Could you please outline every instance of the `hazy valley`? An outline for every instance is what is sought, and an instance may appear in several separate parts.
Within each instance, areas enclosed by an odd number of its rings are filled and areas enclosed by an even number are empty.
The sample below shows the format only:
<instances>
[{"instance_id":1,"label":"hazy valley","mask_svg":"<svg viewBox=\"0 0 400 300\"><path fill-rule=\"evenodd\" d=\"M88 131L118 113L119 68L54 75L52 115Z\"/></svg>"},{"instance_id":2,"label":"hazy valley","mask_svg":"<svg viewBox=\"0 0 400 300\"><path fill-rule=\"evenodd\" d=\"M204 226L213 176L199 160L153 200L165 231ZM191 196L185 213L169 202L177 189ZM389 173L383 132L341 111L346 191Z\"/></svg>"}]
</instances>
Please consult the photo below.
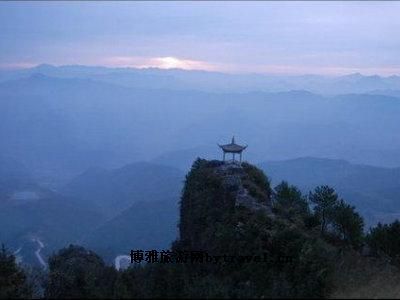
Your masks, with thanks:
<instances>
[{"instance_id":1,"label":"hazy valley","mask_svg":"<svg viewBox=\"0 0 400 300\"><path fill-rule=\"evenodd\" d=\"M81 67L62 67L40 66L31 70L1 74L0 95L1 181L1 239L14 249L27 262L38 264L38 259L32 253L38 249L36 238L44 243L43 257L70 243L82 244L98 252L111 263L116 255L125 254L132 248L167 248L177 235L178 206L185 175L195 158L221 159L217 143L226 143L234 134L239 141L249 145L244 159L261 167L275 186L283 180L297 186L305 193L322 184L332 185L344 199L356 207L364 217L368 226L381 222L391 222L400 215L399 191L400 181L400 141L398 137L400 101L395 90L398 78L380 78L357 75L334 79L312 77L306 85L302 78L285 78L287 85L277 84L278 78L257 77L256 84L234 89L235 76L206 72L171 70L134 70ZM318 83L319 89L309 87ZM315 93L324 90L324 95Z\"/></svg>"}]
</instances>

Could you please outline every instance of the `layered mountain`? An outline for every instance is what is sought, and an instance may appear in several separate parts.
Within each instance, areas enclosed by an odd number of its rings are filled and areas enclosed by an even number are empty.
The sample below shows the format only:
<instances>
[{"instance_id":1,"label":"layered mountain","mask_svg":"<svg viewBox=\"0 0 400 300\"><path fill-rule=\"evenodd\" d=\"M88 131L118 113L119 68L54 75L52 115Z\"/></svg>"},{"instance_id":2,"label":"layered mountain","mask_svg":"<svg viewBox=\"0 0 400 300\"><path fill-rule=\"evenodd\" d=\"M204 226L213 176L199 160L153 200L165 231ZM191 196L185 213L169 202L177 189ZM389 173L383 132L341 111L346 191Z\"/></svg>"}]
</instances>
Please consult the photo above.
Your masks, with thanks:
<instances>
[{"instance_id":1,"label":"layered mountain","mask_svg":"<svg viewBox=\"0 0 400 300\"><path fill-rule=\"evenodd\" d=\"M1 157L0 163L0 242L15 250L20 262L39 265L40 263L35 255L39 245L43 245L42 254L44 258L53 251L72 242L77 243L86 233L91 231L97 226L104 221L103 217L89 206L79 202L73 198L63 196L40 185L23 165L9 157Z\"/></svg>"},{"instance_id":2,"label":"layered mountain","mask_svg":"<svg viewBox=\"0 0 400 300\"><path fill-rule=\"evenodd\" d=\"M90 167L114 168L135 161L157 159L157 163L168 163L169 154L176 156L185 149L202 149L222 142L234 134L252 146L246 155L252 161L287 159L304 156L313 156L345 159L354 162L385 166L399 166L400 145L397 141L398 116L400 105L399 98L379 95L349 95L326 97L303 91L276 92L216 93L196 91L130 87L88 78L64 78L35 74L29 77L0 82L0 137L3 143L0 155L11 156L25 165L41 183L52 188L59 187L78 174ZM185 165L190 166L189 156Z\"/></svg>"},{"instance_id":3,"label":"layered mountain","mask_svg":"<svg viewBox=\"0 0 400 300\"><path fill-rule=\"evenodd\" d=\"M95 211L90 207L86 207L75 200L44 189L19 192L15 192L12 198L0 207L0 242L14 250L19 261L28 264L43 266L47 256L54 251L71 243L80 243L83 237L105 221L103 216ZM41 257L34 253L40 250Z\"/></svg>"},{"instance_id":4,"label":"layered mountain","mask_svg":"<svg viewBox=\"0 0 400 300\"><path fill-rule=\"evenodd\" d=\"M269 161L258 165L269 174L273 184L275 185L284 180L299 187L302 191L306 193L319 185L332 185L344 199L355 206L363 215L368 225L372 225L378 222L391 222L400 217L400 168L382 168L364 165L352 164L343 160L337 160L317 158L300 158L296 159L283 161Z\"/></svg>"},{"instance_id":5,"label":"layered mountain","mask_svg":"<svg viewBox=\"0 0 400 300\"><path fill-rule=\"evenodd\" d=\"M37 238L40 238L46 245L48 253L69 243L77 243L86 233L91 231L104 221L104 218L98 213L73 201L69 198L53 193L49 193L39 195L35 198L22 204L16 205L9 204L1 208L0 215L0 240L5 243L18 249L25 241Z\"/></svg>"},{"instance_id":6,"label":"layered mountain","mask_svg":"<svg viewBox=\"0 0 400 300\"><path fill-rule=\"evenodd\" d=\"M0 206L14 199L24 199L23 194L20 194L26 192L31 193L38 189L38 186L32 176L32 175L25 166L11 157L4 157L0 156Z\"/></svg>"},{"instance_id":7,"label":"layered mountain","mask_svg":"<svg viewBox=\"0 0 400 300\"><path fill-rule=\"evenodd\" d=\"M168 247L170 242L176 237L177 204L182 186L183 172L173 168L149 163L134 163L118 169L110 170L92 168L79 176L63 189L56 192L37 184L21 164L9 159L4 159L0 165L2 194L0 198L0 242L6 244L17 252L19 261L32 264L42 264L35 253L40 250L44 262L52 251L71 243L84 244L89 245L111 260L115 255L126 253L133 247L155 248Z\"/></svg>"},{"instance_id":8,"label":"layered mountain","mask_svg":"<svg viewBox=\"0 0 400 300\"><path fill-rule=\"evenodd\" d=\"M227 74L219 72L175 69L166 69L148 68L144 69L130 68L113 68L76 65L54 66L47 64L43 64L32 68L20 70L0 72L0 81L22 78L37 73L60 78L88 78L129 87L183 90L200 90L214 92L232 92L264 91L271 92L297 90L301 89L324 94L367 93L376 90L400 89L400 76L394 76L385 77L379 76L367 76L357 73L341 76L300 75L296 76L253 74Z\"/></svg>"},{"instance_id":9,"label":"layered mountain","mask_svg":"<svg viewBox=\"0 0 400 300\"><path fill-rule=\"evenodd\" d=\"M170 248L171 244L177 237L178 207L178 197L166 198L162 200L139 202L132 204L129 208L107 221L90 233L82 240L81 244L89 248L94 250L109 262L113 262L115 258L121 255L129 255L131 250L138 250L149 251L153 250L162 251Z\"/></svg>"},{"instance_id":10,"label":"layered mountain","mask_svg":"<svg viewBox=\"0 0 400 300\"><path fill-rule=\"evenodd\" d=\"M97 209L108 218L114 217L123 211L129 208L136 202L150 202L169 201L169 199L178 199L181 191L184 176L182 171L174 168L145 162L140 162L127 165L121 168L109 170L96 168L91 168L74 179L62 189L62 194L79 199L81 203L85 203L91 205Z\"/></svg>"}]
</instances>

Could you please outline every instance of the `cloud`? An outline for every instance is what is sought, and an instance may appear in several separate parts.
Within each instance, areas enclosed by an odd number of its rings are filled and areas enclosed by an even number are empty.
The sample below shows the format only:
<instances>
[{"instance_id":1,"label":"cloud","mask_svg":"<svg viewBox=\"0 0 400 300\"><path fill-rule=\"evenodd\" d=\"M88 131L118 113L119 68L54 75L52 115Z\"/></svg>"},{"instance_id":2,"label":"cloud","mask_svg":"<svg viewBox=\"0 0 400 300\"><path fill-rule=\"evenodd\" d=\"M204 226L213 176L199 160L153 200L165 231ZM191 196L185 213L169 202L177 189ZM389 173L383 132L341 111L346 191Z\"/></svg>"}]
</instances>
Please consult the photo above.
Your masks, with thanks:
<instances>
[{"instance_id":1,"label":"cloud","mask_svg":"<svg viewBox=\"0 0 400 300\"><path fill-rule=\"evenodd\" d=\"M398 52L400 45L398 36L400 3L372 1L367 2L335 3L312 2L300 3L279 1L250 3L240 2L190 2L180 3L168 2L157 4L151 2L61 3L57 5L5 3L0 11L0 23L2 38L0 45L0 68L19 68L31 66L35 62L63 65L73 64L144 68L153 67L166 69L175 68L226 72L230 73L331 74L339 75L354 72L369 74L376 73L382 75L399 74L400 64Z\"/></svg>"}]
</instances>

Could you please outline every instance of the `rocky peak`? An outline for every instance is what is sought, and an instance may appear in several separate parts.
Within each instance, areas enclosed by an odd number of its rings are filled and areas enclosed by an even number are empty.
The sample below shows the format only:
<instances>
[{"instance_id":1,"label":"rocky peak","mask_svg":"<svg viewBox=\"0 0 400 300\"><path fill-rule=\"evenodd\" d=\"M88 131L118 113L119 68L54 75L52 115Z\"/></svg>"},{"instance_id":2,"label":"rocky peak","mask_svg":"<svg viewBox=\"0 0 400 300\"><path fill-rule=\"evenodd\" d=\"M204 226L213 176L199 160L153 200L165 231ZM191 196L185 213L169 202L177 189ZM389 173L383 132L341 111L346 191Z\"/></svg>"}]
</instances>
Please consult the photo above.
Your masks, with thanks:
<instances>
[{"instance_id":1,"label":"rocky peak","mask_svg":"<svg viewBox=\"0 0 400 300\"><path fill-rule=\"evenodd\" d=\"M248 190L251 188L249 183L253 183L253 189L255 185L251 180L250 175L246 171L250 165L244 165L244 167L236 163L224 163L219 166L215 168L214 173L222 179L222 185L228 190L233 191L233 196L235 200L235 206L243 206L249 209L254 211L261 210L267 212L271 212L271 203L268 194L260 193L259 198L258 198Z\"/></svg>"},{"instance_id":2,"label":"rocky peak","mask_svg":"<svg viewBox=\"0 0 400 300\"><path fill-rule=\"evenodd\" d=\"M240 221L245 222L242 218L246 219L248 215L254 215L260 212L264 212L269 216L272 209L270 196L271 192L269 181L262 171L248 163L236 164L198 159L193 164L191 171L187 174L181 201L179 226L181 244L192 249L206 249L212 245L219 244L219 240L231 232L234 236Z\"/></svg>"}]
</instances>

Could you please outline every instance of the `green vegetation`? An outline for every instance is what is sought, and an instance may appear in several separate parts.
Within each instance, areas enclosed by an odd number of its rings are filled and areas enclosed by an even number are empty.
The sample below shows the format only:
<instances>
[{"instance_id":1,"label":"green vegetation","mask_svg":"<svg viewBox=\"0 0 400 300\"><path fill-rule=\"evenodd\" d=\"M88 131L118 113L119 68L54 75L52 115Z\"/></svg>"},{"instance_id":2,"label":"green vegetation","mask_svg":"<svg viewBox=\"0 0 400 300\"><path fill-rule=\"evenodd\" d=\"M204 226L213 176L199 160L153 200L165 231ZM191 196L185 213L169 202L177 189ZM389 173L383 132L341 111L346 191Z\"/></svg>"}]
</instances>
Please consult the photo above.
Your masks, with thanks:
<instances>
[{"instance_id":1,"label":"green vegetation","mask_svg":"<svg viewBox=\"0 0 400 300\"><path fill-rule=\"evenodd\" d=\"M374 255L384 256L388 259L393 263L400 266L400 223L398 220L390 224L385 224L383 225L379 223L376 227L371 230L367 237L367 241Z\"/></svg>"},{"instance_id":2,"label":"green vegetation","mask_svg":"<svg viewBox=\"0 0 400 300\"><path fill-rule=\"evenodd\" d=\"M362 217L355 211L355 207L349 205L344 202L344 200L340 200L335 206L333 216L333 223L336 234L342 241L349 245L353 246L354 248L358 248L362 245L363 235L363 225L364 223Z\"/></svg>"},{"instance_id":3,"label":"green vegetation","mask_svg":"<svg viewBox=\"0 0 400 300\"><path fill-rule=\"evenodd\" d=\"M352 246L356 248L361 246L363 234L363 227L364 225L362 217L355 211L355 208L345 203L345 200L339 199L334 189L328 186L321 186L316 188L314 192L310 192L309 198L312 204L314 204L314 215L319 222L321 236L329 237L333 240L338 240L344 243L344 244Z\"/></svg>"},{"instance_id":4,"label":"green vegetation","mask_svg":"<svg viewBox=\"0 0 400 300\"><path fill-rule=\"evenodd\" d=\"M284 217L288 219L292 220L300 218L305 218L311 216L309 207L305 196L303 196L299 189L296 187L288 184L288 183L284 181L275 187L275 191L274 204L275 212Z\"/></svg>"},{"instance_id":5,"label":"green vegetation","mask_svg":"<svg viewBox=\"0 0 400 300\"><path fill-rule=\"evenodd\" d=\"M262 203L265 198L270 198L272 191L269 180L267 177L261 170L254 166L245 162L241 164L247 176L243 181L243 186L249 190L250 195L261 201Z\"/></svg>"},{"instance_id":6,"label":"green vegetation","mask_svg":"<svg viewBox=\"0 0 400 300\"><path fill-rule=\"evenodd\" d=\"M123 271L118 271L108 265L95 253L78 246L70 246L61 250L50 258L48 278L44 296L51 298L261 298L281 297L304 298L323 298L399 296L400 290L396 287L400 274L398 267L400 254L400 221L387 225L379 225L364 236L363 229L363 220L354 208L338 197L334 189L328 186L318 186L307 197L296 187L284 182L271 189L269 180L260 170L248 164L243 164L243 168L226 168L220 162L197 159L186 177L180 204L180 236L169 249L175 253L182 251L206 251L209 256L243 257L242 260L222 260L218 263L151 263L143 265L135 265ZM258 204L250 207L237 204L238 198L244 195ZM259 257L246 261L245 257ZM16 293L15 297L24 297Z\"/></svg>"},{"instance_id":7,"label":"green vegetation","mask_svg":"<svg viewBox=\"0 0 400 300\"><path fill-rule=\"evenodd\" d=\"M59 251L57 255L53 255L49 260L49 267L50 269L48 283L45 294L46 297L51 298L108 298L112 296L114 288L113 286L117 275L114 268L106 266L101 258L96 254L81 247L72 246L72 245Z\"/></svg>"},{"instance_id":8,"label":"green vegetation","mask_svg":"<svg viewBox=\"0 0 400 300\"><path fill-rule=\"evenodd\" d=\"M15 261L15 257L7 251L3 244L0 254L0 299L19 298L28 298L32 296L32 291L28 284L26 276L23 270L17 265Z\"/></svg>"}]
</instances>

